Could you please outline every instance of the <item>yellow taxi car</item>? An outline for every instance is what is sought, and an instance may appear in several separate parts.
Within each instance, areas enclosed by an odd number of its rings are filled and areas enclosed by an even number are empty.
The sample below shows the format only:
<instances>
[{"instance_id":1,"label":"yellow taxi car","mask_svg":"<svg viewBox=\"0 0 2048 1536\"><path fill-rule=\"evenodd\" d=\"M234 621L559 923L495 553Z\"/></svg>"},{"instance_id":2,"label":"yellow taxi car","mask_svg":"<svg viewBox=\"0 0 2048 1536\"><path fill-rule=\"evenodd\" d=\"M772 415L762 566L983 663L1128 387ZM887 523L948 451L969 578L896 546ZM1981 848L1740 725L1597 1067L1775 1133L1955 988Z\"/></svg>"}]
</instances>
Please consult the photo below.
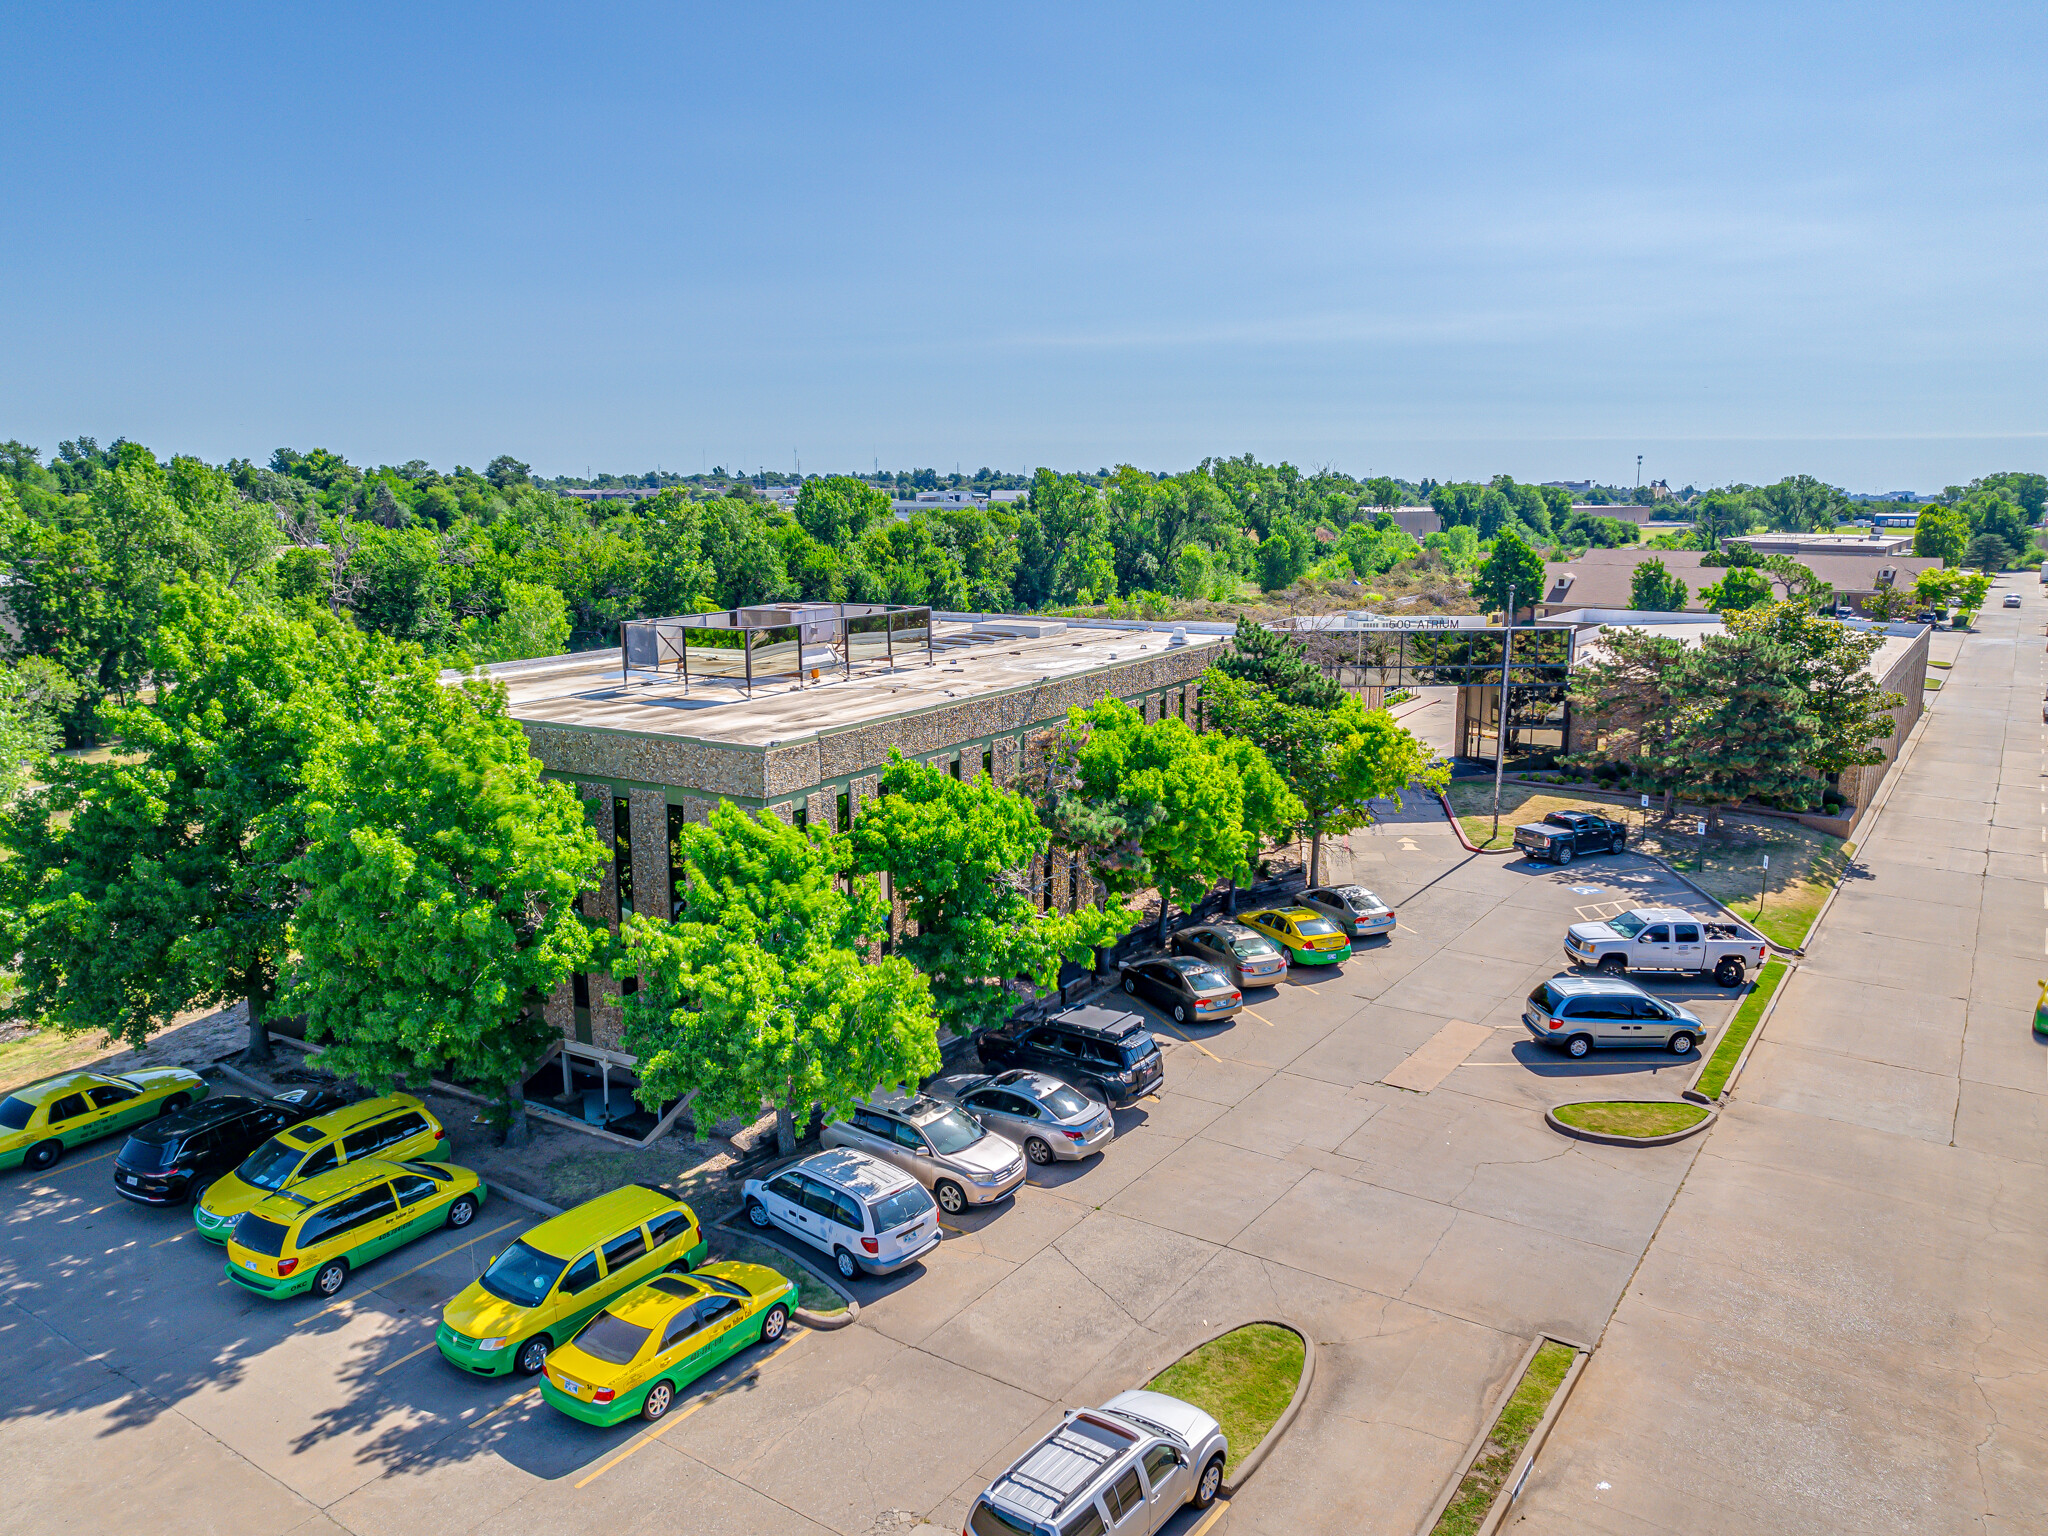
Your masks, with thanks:
<instances>
[{"instance_id":1,"label":"yellow taxi car","mask_svg":"<svg viewBox=\"0 0 2048 1536\"><path fill-rule=\"evenodd\" d=\"M540 1373L552 1349L565 1342L605 1304L666 1268L689 1268L702 1260L709 1248L692 1207L658 1186L635 1183L608 1192L533 1227L486 1265L483 1275L447 1303L435 1338L444 1359L480 1376L501 1376L514 1369L526 1376Z\"/></svg>"},{"instance_id":2,"label":"yellow taxi car","mask_svg":"<svg viewBox=\"0 0 2048 1536\"><path fill-rule=\"evenodd\" d=\"M240 1215L273 1194L341 1166L373 1157L388 1160L437 1157L446 1150L447 1132L417 1098L401 1093L363 1100L279 1132L252 1152L235 1170L212 1183L193 1207L194 1224L201 1237L225 1245Z\"/></svg>"},{"instance_id":3,"label":"yellow taxi car","mask_svg":"<svg viewBox=\"0 0 2048 1536\"><path fill-rule=\"evenodd\" d=\"M227 1246L226 1275L242 1288L277 1299L312 1292L323 1299L336 1295L354 1269L435 1229L467 1227L489 1193L476 1172L449 1164L409 1160L363 1159L325 1172L267 1196L239 1215Z\"/></svg>"},{"instance_id":4,"label":"yellow taxi car","mask_svg":"<svg viewBox=\"0 0 2048 1536\"><path fill-rule=\"evenodd\" d=\"M1239 914L1236 920L1250 926L1282 947L1293 965L1337 965L1351 958L1353 949L1343 931L1330 919L1305 906L1263 908Z\"/></svg>"},{"instance_id":5,"label":"yellow taxi car","mask_svg":"<svg viewBox=\"0 0 2048 1536\"><path fill-rule=\"evenodd\" d=\"M157 1067L116 1074L85 1070L66 1072L13 1090L0 1100L0 1170L21 1166L37 1171L54 1165L68 1148L130 1128L137 1123L177 1111L207 1096L208 1085L197 1073L178 1067Z\"/></svg>"},{"instance_id":6,"label":"yellow taxi car","mask_svg":"<svg viewBox=\"0 0 2048 1536\"><path fill-rule=\"evenodd\" d=\"M636 1416L651 1422L664 1417L682 1388L749 1345L779 1341L798 1300L798 1285L769 1267L721 1260L692 1273L665 1272L608 1305L548 1360L541 1396L558 1410L585 1423L608 1428Z\"/></svg>"}]
</instances>

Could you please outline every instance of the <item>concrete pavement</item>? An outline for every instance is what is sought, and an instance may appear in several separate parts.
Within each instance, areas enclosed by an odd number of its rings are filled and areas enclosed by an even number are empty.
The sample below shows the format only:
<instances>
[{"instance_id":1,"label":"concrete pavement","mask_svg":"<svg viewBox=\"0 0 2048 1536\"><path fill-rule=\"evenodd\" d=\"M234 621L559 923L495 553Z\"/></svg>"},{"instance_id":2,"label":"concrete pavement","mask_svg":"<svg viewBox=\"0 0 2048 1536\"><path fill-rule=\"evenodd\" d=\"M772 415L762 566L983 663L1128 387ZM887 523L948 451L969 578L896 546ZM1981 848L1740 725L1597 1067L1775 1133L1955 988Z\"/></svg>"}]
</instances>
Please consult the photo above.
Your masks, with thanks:
<instances>
[{"instance_id":1,"label":"concrete pavement","mask_svg":"<svg viewBox=\"0 0 2048 1536\"><path fill-rule=\"evenodd\" d=\"M2038 978L2048 974L2048 770L2041 716L2047 600L2031 576L2007 578L1992 594L2021 590L2023 609L1988 608L1963 643L1836 900L1624 1296L1507 1526L1521 1536L1555 1533L2034 1532L2048 1530L2048 1323L2048 1051L2029 1031Z\"/></svg>"}]
</instances>

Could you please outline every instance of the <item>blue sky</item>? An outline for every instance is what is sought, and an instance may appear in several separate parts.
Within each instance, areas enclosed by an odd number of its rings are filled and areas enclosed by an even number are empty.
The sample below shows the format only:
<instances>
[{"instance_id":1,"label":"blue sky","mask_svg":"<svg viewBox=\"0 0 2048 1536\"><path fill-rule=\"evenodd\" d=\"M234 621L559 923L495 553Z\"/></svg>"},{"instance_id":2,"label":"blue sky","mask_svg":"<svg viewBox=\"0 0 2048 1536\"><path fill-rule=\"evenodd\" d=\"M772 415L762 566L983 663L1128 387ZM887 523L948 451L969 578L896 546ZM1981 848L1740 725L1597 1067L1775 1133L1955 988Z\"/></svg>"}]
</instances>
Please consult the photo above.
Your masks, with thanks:
<instances>
[{"instance_id":1,"label":"blue sky","mask_svg":"<svg viewBox=\"0 0 2048 1536\"><path fill-rule=\"evenodd\" d=\"M2046 468L2048 8L2035 6L607 6L45 6L7 5L0 167L15 190L0 230L0 437L125 436L213 458L326 445L359 462L480 462L509 451L551 474L599 468L999 466L1178 468L1226 452L1413 477L1634 478L1713 483L1810 471L1855 489L1929 488L2001 468Z\"/></svg>"}]
</instances>

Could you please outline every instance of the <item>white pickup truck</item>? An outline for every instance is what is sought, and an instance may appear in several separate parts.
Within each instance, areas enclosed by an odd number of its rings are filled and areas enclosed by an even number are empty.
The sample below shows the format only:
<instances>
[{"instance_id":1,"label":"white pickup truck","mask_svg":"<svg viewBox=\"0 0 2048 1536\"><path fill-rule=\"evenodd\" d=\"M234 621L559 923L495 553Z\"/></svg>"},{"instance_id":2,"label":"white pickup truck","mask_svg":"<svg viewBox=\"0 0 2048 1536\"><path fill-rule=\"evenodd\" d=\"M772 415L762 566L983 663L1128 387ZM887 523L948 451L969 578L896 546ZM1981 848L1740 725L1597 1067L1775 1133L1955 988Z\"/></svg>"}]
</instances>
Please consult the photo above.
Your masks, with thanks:
<instances>
[{"instance_id":1,"label":"white pickup truck","mask_svg":"<svg viewBox=\"0 0 2048 1536\"><path fill-rule=\"evenodd\" d=\"M1762 967L1768 946L1763 936L1737 922L1705 919L1680 909L1644 908L1625 912L1605 921L1571 924L1564 945L1571 963L1617 976L1634 971L1672 971L1709 974L1723 987L1741 986L1747 969Z\"/></svg>"}]
</instances>

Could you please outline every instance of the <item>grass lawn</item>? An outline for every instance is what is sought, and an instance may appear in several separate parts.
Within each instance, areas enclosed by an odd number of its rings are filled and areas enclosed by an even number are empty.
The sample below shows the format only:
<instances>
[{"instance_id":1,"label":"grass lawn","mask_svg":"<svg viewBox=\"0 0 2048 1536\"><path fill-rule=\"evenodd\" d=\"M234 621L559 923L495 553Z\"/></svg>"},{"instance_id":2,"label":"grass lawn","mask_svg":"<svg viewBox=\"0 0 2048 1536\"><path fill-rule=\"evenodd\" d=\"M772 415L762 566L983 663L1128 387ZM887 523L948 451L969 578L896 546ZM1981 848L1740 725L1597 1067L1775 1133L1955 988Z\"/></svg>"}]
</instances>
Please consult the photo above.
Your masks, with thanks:
<instances>
[{"instance_id":1,"label":"grass lawn","mask_svg":"<svg viewBox=\"0 0 2048 1536\"><path fill-rule=\"evenodd\" d=\"M808 1311L823 1313L835 1313L847 1310L845 1298L824 1281L817 1273L780 1249L745 1237L739 1237L720 1231L713 1234L716 1258L763 1265L797 1282L800 1288L798 1305Z\"/></svg>"},{"instance_id":2,"label":"grass lawn","mask_svg":"<svg viewBox=\"0 0 2048 1536\"><path fill-rule=\"evenodd\" d=\"M1612 1135L1651 1137L1671 1134L1698 1124L1709 1113L1704 1106L1686 1102L1644 1102L1608 1101L1559 1105L1552 1112L1557 1119L1581 1129Z\"/></svg>"},{"instance_id":3,"label":"grass lawn","mask_svg":"<svg viewBox=\"0 0 2048 1536\"><path fill-rule=\"evenodd\" d=\"M1230 1447L1226 1475L1257 1445L1285 1409L1299 1381L1305 1357L1305 1342L1292 1330L1271 1324L1255 1324L1237 1329L1185 1356L1149 1383L1150 1388L1191 1403L1214 1417L1223 1429Z\"/></svg>"},{"instance_id":4,"label":"grass lawn","mask_svg":"<svg viewBox=\"0 0 2048 1536\"><path fill-rule=\"evenodd\" d=\"M1575 1352L1563 1344L1547 1341L1539 1350L1499 1416L1473 1467L1469 1470L1432 1531L1432 1536L1470 1536L1478 1530L1570 1367Z\"/></svg>"},{"instance_id":5,"label":"grass lawn","mask_svg":"<svg viewBox=\"0 0 2048 1536\"><path fill-rule=\"evenodd\" d=\"M1515 825L1541 820L1548 812L1593 805L1610 812L1614 807L1565 790L1549 791L1518 783L1502 783L1499 836L1493 836L1492 785L1491 778L1456 781L1447 792L1467 839L1482 849L1511 847Z\"/></svg>"},{"instance_id":6,"label":"grass lawn","mask_svg":"<svg viewBox=\"0 0 2048 1536\"><path fill-rule=\"evenodd\" d=\"M1695 1091L1710 1099L1718 1099L1746 1044L1756 1028L1769 1001L1789 968L1783 961L1771 960L1765 965L1725 1031L1708 1064L1695 1086Z\"/></svg>"},{"instance_id":7,"label":"grass lawn","mask_svg":"<svg viewBox=\"0 0 2048 1536\"><path fill-rule=\"evenodd\" d=\"M46 1028L0 1043L0 1092L64 1071L84 1066L127 1049L121 1045L109 1046L97 1031L74 1036Z\"/></svg>"}]
</instances>

